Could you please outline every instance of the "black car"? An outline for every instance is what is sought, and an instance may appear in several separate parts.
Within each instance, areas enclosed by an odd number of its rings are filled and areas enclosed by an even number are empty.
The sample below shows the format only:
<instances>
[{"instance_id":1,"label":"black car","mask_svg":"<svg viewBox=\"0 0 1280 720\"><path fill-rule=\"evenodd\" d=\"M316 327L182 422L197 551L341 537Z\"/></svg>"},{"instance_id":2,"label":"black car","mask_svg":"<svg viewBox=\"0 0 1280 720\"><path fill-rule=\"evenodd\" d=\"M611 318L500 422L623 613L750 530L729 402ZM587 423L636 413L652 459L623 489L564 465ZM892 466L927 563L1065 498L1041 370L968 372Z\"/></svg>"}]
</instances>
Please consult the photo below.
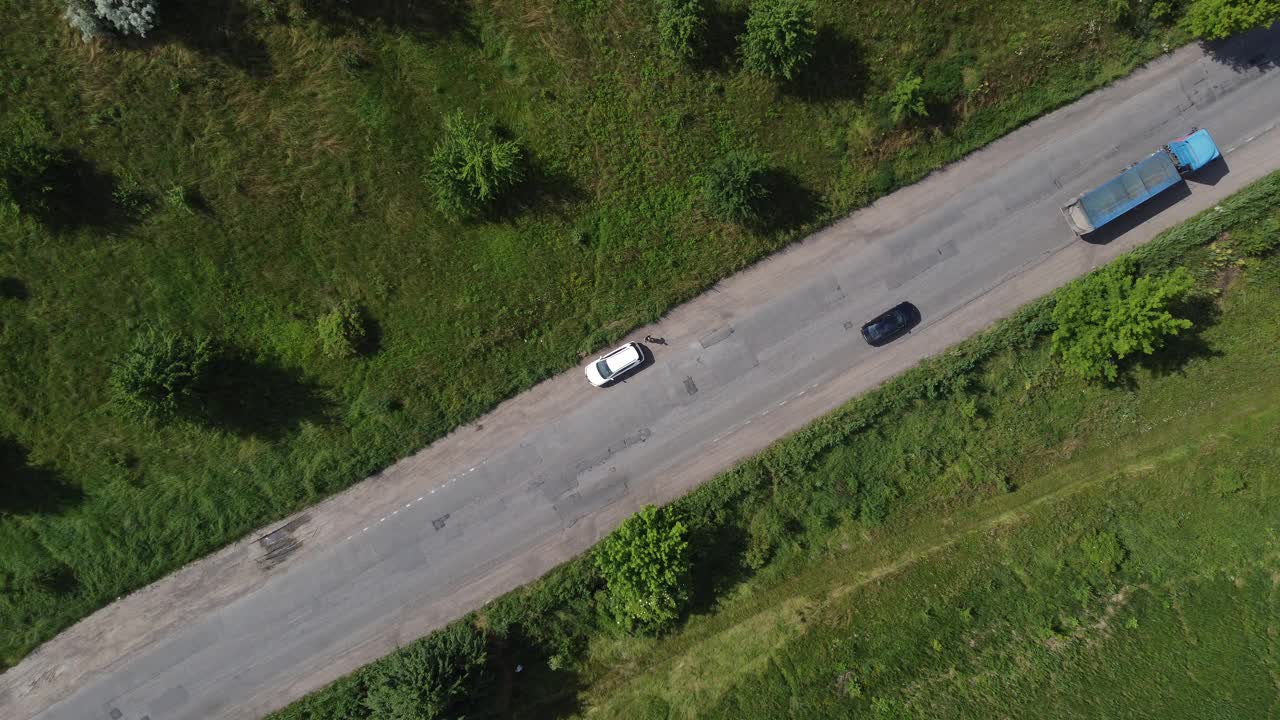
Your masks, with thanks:
<instances>
[{"instance_id":1,"label":"black car","mask_svg":"<svg viewBox=\"0 0 1280 720\"><path fill-rule=\"evenodd\" d=\"M867 343L873 346L879 346L892 340L911 329L920 319L919 311L911 303L903 302L871 320L862 326L861 333Z\"/></svg>"}]
</instances>

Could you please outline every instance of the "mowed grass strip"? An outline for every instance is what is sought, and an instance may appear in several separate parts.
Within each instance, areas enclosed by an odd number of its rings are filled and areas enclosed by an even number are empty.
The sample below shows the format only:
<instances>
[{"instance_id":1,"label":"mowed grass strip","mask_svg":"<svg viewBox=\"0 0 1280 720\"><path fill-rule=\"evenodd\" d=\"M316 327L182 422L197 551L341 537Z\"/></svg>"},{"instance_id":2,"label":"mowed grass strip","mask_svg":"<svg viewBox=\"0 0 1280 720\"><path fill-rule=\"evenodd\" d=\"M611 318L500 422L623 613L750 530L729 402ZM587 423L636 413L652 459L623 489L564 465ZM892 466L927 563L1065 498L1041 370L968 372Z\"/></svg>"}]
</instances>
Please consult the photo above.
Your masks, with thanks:
<instances>
[{"instance_id":1,"label":"mowed grass strip","mask_svg":"<svg viewBox=\"0 0 1280 720\"><path fill-rule=\"evenodd\" d=\"M709 3L708 48L688 67L661 59L650 5L607 0L351 4L351 13L324 13L321 3L274 0L167 3L149 40L122 46L86 46L61 19L57 0L0 0L7 27L0 40L0 129L31 128L68 161L63 180L77 192L72 210L49 225L9 218L0 223L0 430L9 501L0 510L0 668L102 605L269 521L331 494L424 445L716 281L832 219L1129 70L1185 38L1159 21L1109 23L1103 2L995 0L961 6L948 2L820 2L817 57L796 83L777 85L738 70L734 39L745 27L746 2ZM153 430L125 420L107 403L110 365L144 324L215 337L240 358L219 425L178 423ZM455 225L438 217L422 175L446 114L458 110L490 116L528 151L530 180L489 219ZM718 222L702 208L701 173L719 154L752 146L769 157L774 212L750 228ZM318 317L344 299L364 307L370 326L367 354L347 361L325 358L315 328ZM889 122L889 91L909 71L921 75L929 116L897 127Z\"/></svg>"}]
</instances>

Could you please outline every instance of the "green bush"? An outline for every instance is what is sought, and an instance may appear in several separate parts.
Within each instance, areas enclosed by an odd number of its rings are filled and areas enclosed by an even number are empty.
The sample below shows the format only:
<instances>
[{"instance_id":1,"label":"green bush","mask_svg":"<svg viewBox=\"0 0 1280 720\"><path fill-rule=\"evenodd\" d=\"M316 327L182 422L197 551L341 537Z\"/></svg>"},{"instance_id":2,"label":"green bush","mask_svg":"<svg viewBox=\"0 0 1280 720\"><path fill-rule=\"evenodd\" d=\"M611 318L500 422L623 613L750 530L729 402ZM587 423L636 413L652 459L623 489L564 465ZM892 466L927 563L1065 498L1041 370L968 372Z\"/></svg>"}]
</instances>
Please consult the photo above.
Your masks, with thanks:
<instances>
[{"instance_id":1,"label":"green bush","mask_svg":"<svg viewBox=\"0 0 1280 720\"><path fill-rule=\"evenodd\" d=\"M760 216L761 204L769 196L764 181L768 166L764 156L755 151L735 150L719 158L708 171L704 188L708 211L722 220L743 223L756 219Z\"/></svg>"},{"instance_id":2,"label":"green bush","mask_svg":"<svg viewBox=\"0 0 1280 720\"><path fill-rule=\"evenodd\" d=\"M451 219L458 220L476 217L490 207L492 203L520 182L524 176L524 154L517 142L498 139L491 122L483 122L459 111L446 117L444 125L445 135L432 154L427 179L432 186L437 209Z\"/></svg>"},{"instance_id":3,"label":"green bush","mask_svg":"<svg viewBox=\"0 0 1280 720\"><path fill-rule=\"evenodd\" d=\"M367 335L362 310L356 303L345 300L335 305L329 312L321 316L317 323L317 331L324 354L329 357L339 359L351 357L357 354Z\"/></svg>"},{"instance_id":4,"label":"green bush","mask_svg":"<svg viewBox=\"0 0 1280 720\"><path fill-rule=\"evenodd\" d=\"M896 83L890 94L890 113L893 124L898 125L911 118L922 118L927 117L927 112L924 97L921 91L923 80L918 74L911 72Z\"/></svg>"},{"instance_id":5,"label":"green bush","mask_svg":"<svg viewBox=\"0 0 1280 720\"><path fill-rule=\"evenodd\" d=\"M745 34L739 37L741 56L745 69L769 78L791 80L814 56L817 35L814 3L810 0L756 0L750 8Z\"/></svg>"},{"instance_id":6,"label":"green bush","mask_svg":"<svg viewBox=\"0 0 1280 720\"><path fill-rule=\"evenodd\" d=\"M366 681L368 689L365 703L379 720L432 720L443 717L471 692L482 678L487 658L486 638L470 624L456 623L417 641L386 658L372 668Z\"/></svg>"},{"instance_id":7,"label":"green bush","mask_svg":"<svg viewBox=\"0 0 1280 720\"><path fill-rule=\"evenodd\" d=\"M1268 26L1280 18L1280 0L1195 0L1188 9L1182 20L1183 27L1194 36L1209 40L1220 39L1255 28Z\"/></svg>"},{"instance_id":8,"label":"green bush","mask_svg":"<svg viewBox=\"0 0 1280 720\"><path fill-rule=\"evenodd\" d=\"M673 626L687 597L686 581L690 566L686 526L677 519L671 510L650 505L628 519L601 543L595 555L597 566L606 583L608 604L617 623L629 631L659 632Z\"/></svg>"},{"instance_id":9,"label":"green bush","mask_svg":"<svg viewBox=\"0 0 1280 720\"><path fill-rule=\"evenodd\" d=\"M687 62L694 59L703 46L706 23L702 0L658 0L658 20L660 43L663 52L675 59Z\"/></svg>"},{"instance_id":10,"label":"green bush","mask_svg":"<svg viewBox=\"0 0 1280 720\"><path fill-rule=\"evenodd\" d=\"M1096 531L1090 533L1081 539L1080 546L1088 565L1106 575L1110 575L1119 569L1127 554L1115 533L1110 531Z\"/></svg>"},{"instance_id":11,"label":"green bush","mask_svg":"<svg viewBox=\"0 0 1280 720\"><path fill-rule=\"evenodd\" d=\"M1157 278L1146 276L1136 279L1137 261L1133 256L1123 256L1100 271L1095 272L1065 287L1058 296L1052 317L1057 326L1052 336L1052 350L1060 356L1068 369L1082 378L1116 380L1119 361L1136 352L1150 354L1163 345L1164 338L1192 326L1190 320L1173 317L1169 308L1191 290L1194 281L1186 268L1178 268L1167 275Z\"/></svg>"},{"instance_id":12,"label":"green bush","mask_svg":"<svg viewBox=\"0 0 1280 720\"><path fill-rule=\"evenodd\" d=\"M126 416L145 421L168 419L192 407L207 384L215 353L213 342L206 338L191 338L176 333L148 327L136 336L130 348L113 366L109 379L111 399Z\"/></svg>"},{"instance_id":13,"label":"green bush","mask_svg":"<svg viewBox=\"0 0 1280 720\"><path fill-rule=\"evenodd\" d=\"M37 122L27 117L28 122L20 122L0 139L0 217L13 217L19 214L40 214L48 210L49 200L54 190L51 176L60 156L44 144L44 137L47 133Z\"/></svg>"}]
</instances>

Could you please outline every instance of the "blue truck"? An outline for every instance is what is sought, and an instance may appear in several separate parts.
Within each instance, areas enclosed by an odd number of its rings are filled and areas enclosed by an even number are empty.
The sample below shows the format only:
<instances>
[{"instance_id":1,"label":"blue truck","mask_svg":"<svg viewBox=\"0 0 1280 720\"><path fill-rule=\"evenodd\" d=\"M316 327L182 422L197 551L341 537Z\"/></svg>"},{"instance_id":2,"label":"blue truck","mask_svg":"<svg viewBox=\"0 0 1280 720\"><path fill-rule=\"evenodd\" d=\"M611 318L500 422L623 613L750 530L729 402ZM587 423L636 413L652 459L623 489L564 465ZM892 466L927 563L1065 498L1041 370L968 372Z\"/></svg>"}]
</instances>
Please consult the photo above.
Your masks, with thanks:
<instances>
[{"instance_id":1,"label":"blue truck","mask_svg":"<svg viewBox=\"0 0 1280 720\"><path fill-rule=\"evenodd\" d=\"M1062 208L1062 213L1076 235L1082 236L1103 226L1179 182L1182 177L1199 169L1221 155L1208 130L1200 129L1172 141L1157 151L1130 166L1117 176L1098 187L1083 194Z\"/></svg>"}]
</instances>

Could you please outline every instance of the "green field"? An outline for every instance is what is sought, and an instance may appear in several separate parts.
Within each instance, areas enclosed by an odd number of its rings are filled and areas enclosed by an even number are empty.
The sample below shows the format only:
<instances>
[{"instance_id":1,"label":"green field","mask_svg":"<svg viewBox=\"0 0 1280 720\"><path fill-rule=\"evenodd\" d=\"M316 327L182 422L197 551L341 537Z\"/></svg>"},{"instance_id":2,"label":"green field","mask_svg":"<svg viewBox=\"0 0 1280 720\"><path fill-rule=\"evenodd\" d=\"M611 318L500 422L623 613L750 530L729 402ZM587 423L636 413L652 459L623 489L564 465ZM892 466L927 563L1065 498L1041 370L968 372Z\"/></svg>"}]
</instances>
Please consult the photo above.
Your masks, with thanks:
<instances>
[{"instance_id":1,"label":"green field","mask_svg":"<svg viewBox=\"0 0 1280 720\"><path fill-rule=\"evenodd\" d=\"M816 59L797 81L780 85L742 72L734 59L734 37L743 30L746 2L710 3L707 50L686 67L660 57L650 5L607 0L339 3L322 0L166 0L148 41L86 45L62 22L57 0L0 0L0 132L33 140L61 155L53 213L0 220L0 452L5 484L0 512L0 669L95 608L259 526L341 489L429 442L723 277L828 221L1129 70L1186 37L1140 12L1119 24L1105 20L1107 3L1039 0L819 3ZM214 337L235 359L221 378L215 421L151 428L123 419L107 400L110 366L145 324ZM435 213L423 175L446 112L487 113L530 157L530 180L488 220L453 225ZM703 211L701 172L714 157L743 146L768 153L775 212L750 227L721 223ZM372 329L365 355L338 362L320 354L315 321L341 299L362 304ZM921 75L929 118L899 127L889 122L889 89L909 71Z\"/></svg>"},{"instance_id":2,"label":"green field","mask_svg":"<svg viewBox=\"0 0 1280 720\"><path fill-rule=\"evenodd\" d=\"M1177 310L1196 324L1155 355L1125 362L1115 384L1084 381L1065 373L1046 341L1055 295L833 413L672 504L689 527L693 564L690 613L675 631L658 638L629 636L608 618L602 604L603 582L590 555L567 564L537 583L499 599L463 622L481 628L490 637L489 671L454 710L470 717L532 718L857 717L1271 717L1280 709L1280 447L1280 255L1280 174L1273 175L1132 253L1143 273L1158 274L1182 265L1191 271L1198 288ZM278 720L361 720L372 717L362 700L380 672L376 664L277 714Z\"/></svg>"}]
</instances>

